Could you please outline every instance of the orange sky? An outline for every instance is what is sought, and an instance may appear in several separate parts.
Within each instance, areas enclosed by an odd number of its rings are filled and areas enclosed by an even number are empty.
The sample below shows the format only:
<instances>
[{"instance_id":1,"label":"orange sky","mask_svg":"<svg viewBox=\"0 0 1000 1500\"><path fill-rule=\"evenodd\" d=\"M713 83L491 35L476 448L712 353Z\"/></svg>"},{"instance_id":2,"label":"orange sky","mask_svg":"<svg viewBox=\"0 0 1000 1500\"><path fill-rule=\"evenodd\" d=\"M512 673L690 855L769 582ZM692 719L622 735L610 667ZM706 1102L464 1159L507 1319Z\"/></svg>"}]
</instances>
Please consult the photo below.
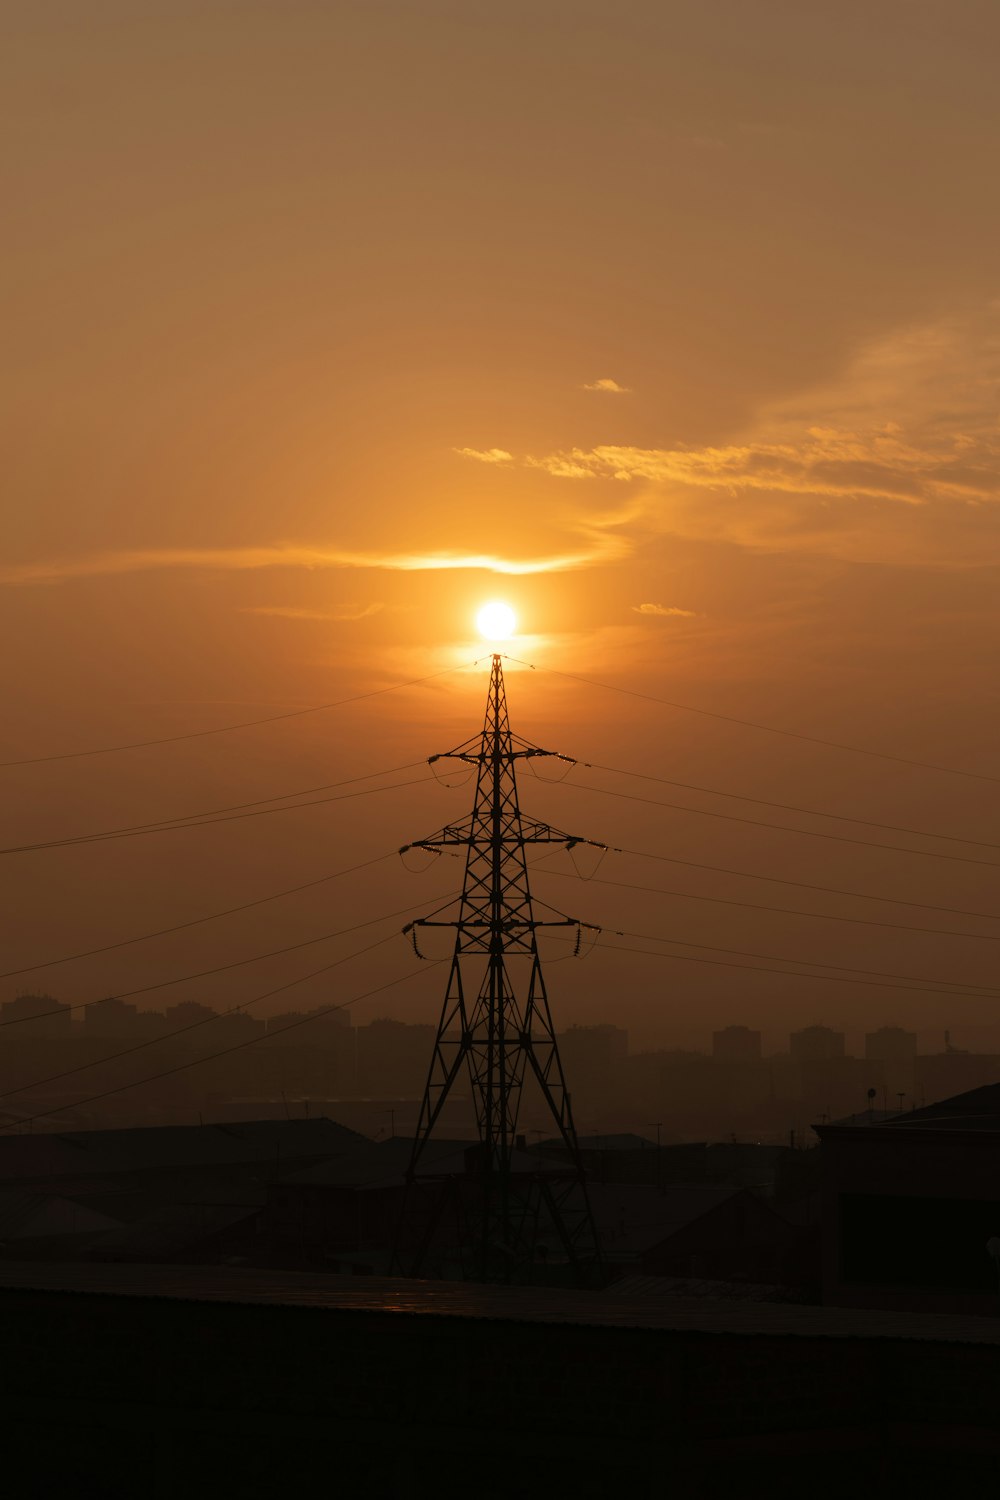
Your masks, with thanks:
<instances>
[{"instance_id":1,"label":"orange sky","mask_svg":"<svg viewBox=\"0 0 1000 1500\"><path fill-rule=\"evenodd\" d=\"M809 746L546 676L555 667L714 711L996 776L1000 323L997 59L1000 14L992 0L843 0L834 7L791 0L337 0L198 0L39 0L5 15L0 53L4 206L3 545L0 554L4 760L215 727L419 677L482 654L470 621L484 598L515 605L534 672L511 671L511 708L522 733L587 759L732 792L1000 843L1000 787ZM259 820L4 859L4 969L217 911L393 848L459 814L468 794L431 785ZM271 796L417 760L468 736L481 719L487 669L300 720L155 750L5 770L7 845ZM551 971L558 1021L618 1019L640 1040L701 1042L722 1022L762 1024L775 1044L790 1025L904 1023L926 1032L992 1023L996 1004L607 954ZM767 875L989 914L1000 905L988 866L875 851L611 799L570 783L524 789L531 813L610 843ZM996 943L799 918L538 876L538 894L589 920L721 947L996 985ZM414 878L391 867L102 959L5 982L81 1001L291 942L448 890L448 870ZM613 855L601 877L701 895L999 935L1000 922L895 908ZM234 1003L298 973L288 958L149 998ZM315 1005L405 970L407 950L390 946L283 1001ZM781 822L773 810L592 774L590 784ZM355 1015L430 1016L440 976L431 971ZM1000 850L938 846L995 864ZM867 837L858 827L798 819L811 827Z\"/></svg>"}]
</instances>

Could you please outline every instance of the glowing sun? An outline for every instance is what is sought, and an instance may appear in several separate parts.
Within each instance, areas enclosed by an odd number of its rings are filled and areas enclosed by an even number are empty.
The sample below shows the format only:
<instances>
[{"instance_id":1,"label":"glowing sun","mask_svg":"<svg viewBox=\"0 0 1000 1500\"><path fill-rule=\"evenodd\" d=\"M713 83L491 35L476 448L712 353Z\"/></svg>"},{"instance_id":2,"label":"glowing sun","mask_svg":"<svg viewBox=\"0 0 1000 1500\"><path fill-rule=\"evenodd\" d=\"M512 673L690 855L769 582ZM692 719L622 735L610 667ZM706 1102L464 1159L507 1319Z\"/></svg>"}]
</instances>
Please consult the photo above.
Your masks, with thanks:
<instances>
[{"instance_id":1,"label":"glowing sun","mask_svg":"<svg viewBox=\"0 0 1000 1500\"><path fill-rule=\"evenodd\" d=\"M482 606L476 617L476 625L481 635L487 640L496 642L510 639L516 629L516 617L511 607L502 602L491 602Z\"/></svg>"}]
</instances>

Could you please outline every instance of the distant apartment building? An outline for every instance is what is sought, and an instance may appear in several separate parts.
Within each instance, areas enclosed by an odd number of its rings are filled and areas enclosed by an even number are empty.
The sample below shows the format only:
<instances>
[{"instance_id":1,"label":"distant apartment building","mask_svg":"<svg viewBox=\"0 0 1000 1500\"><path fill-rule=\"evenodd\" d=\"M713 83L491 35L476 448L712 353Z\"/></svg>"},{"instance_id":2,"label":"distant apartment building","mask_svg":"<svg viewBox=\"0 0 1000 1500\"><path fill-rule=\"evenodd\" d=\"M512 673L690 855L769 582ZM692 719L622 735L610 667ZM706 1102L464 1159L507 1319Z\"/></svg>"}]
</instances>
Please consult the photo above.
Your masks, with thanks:
<instances>
[{"instance_id":1,"label":"distant apartment building","mask_svg":"<svg viewBox=\"0 0 1000 1500\"><path fill-rule=\"evenodd\" d=\"M183 1001L166 1008L164 1014L168 1030L172 1030L212 1020L218 1013L211 1008L195 1001Z\"/></svg>"},{"instance_id":2,"label":"distant apartment building","mask_svg":"<svg viewBox=\"0 0 1000 1500\"><path fill-rule=\"evenodd\" d=\"M836 1031L823 1025L813 1025L791 1033L789 1039L789 1048L792 1059L800 1063L825 1062L845 1057L845 1033Z\"/></svg>"},{"instance_id":3,"label":"distant apartment building","mask_svg":"<svg viewBox=\"0 0 1000 1500\"><path fill-rule=\"evenodd\" d=\"M0 1004L0 1024L7 1025L17 1024L17 1035L24 1038L64 1038L69 1036L72 1030L72 1007L57 1001L51 996L44 994L25 994Z\"/></svg>"},{"instance_id":4,"label":"distant apartment building","mask_svg":"<svg viewBox=\"0 0 1000 1500\"><path fill-rule=\"evenodd\" d=\"M573 1025L556 1037L566 1082L578 1122L602 1118L606 1111L616 1103L624 1083L624 1067L628 1054L628 1032L622 1028L610 1024Z\"/></svg>"},{"instance_id":5,"label":"distant apartment building","mask_svg":"<svg viewBox=\"0 0 1000 1500\"><path fill-rule=\"evenodd\" d=\"M137 1007L116 997L108 997L87 1006L82 1015L86 1037L132 1038L139 1029Z\"/></svg>"},{"instance_id":6,"label":"distant apartment building","mask_svg":"<svg viewBox=\"0 0 1000 1500\"><path fill-rule=\"evenodd\" d=\"M865 1033L865 1058L869 1062L905 1062L916 1057L916 1032L908 1032L899 1026L880 1026L879 1031Z\"/></svg>"},{"instance_id":7,"label":"distant apartment building","mask_svg":"<svg viewBox=\"0 0 1000 1500\"><path fill-rule=\"evenodd\" d=\"M712 1053L714 1060L722 1062L747 1063L760 1062L762 1053L762 1036L760 1032L741 1025L732 1025L712 1034Z\"/></svg>"},{"instance_id":8,"label":"distant apartment building","mask_svg":"<svg viewBox=\"0 0 1000 1500\"><path fill-rule=\"evenodd\" d=\"M870 1061L891 1062L913 1061L917 1053L917 1034L898 1027L883 1027L865 1035L865 1058Z\"/></svg>"},{"instance_id":9,"label":"distant apartment building","mask_svg":"<svg viewBox=\"0 0 1000 1500\"><path fill-rule=\"evenodd\" d=\"M302 1041L314 1043L319 1040L325 1041L334 1035L339 1041L352 1030L351 1018L347 1009L324 1006L308 1012L280 1012L268 1019L266 1025L269 1034L292 1028L297 1028L308 1022L308 1031L303 1034Z\"/></svg>"},{"instance_id":10,"label":"distant apartment building","mask_svg":"<svg viewBox=\"0 0 1000 1500\"><path fill-rule=\"evenodd\" d=\"M355 1030L357 1093L364 1098L419 1098L423 1093L431 1061L437 1028L429 1024L410 1024L387 1018L379 1018Z\"/></svg>"}]
</instances>

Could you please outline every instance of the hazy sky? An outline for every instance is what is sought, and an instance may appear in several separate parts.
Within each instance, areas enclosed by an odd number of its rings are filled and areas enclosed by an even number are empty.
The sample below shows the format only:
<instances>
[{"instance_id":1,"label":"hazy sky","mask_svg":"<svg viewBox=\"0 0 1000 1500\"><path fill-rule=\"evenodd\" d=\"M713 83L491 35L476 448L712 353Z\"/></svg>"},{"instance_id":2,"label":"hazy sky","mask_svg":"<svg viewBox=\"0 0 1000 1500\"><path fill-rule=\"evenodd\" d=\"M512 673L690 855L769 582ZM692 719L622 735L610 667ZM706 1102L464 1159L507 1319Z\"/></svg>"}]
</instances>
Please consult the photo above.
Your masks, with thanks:
<instances>
[{"instance_id":1,"label":"hazy sky","mask_svg":"<svg viewBox=\"0 0 1000 1500\"><path fill-rule=\"evenodd\" d=\"M537 892L563 909L613 928L700 942L709 965L604 953L550 972L558 1022L619 1020L641 1041L704 1041L713 1024L763 1024L771 1041L802 1022L955 1030L993 1022L996 997L958 999L714 966L718 947L996 987L1000 785L853 756L550 676L555 668L719 713L997 777L1000 343L998 9L995 0L282 0L35 0L0 5L3 232L3 760L204 729L359 694L481 657L471 617L489 597L514 604L524 633L510 649L539 670L510 669L511 708L519 731L582 759L755 797L982 841L940 844L591 771L523 794L532 814L621 847L773 877L772 883L610 854L599 877L714 898L713 903L538 875ZM462 813L469 793L428 784L294 813L4 859L4 969L185 921L382 854ZM471 734L482 717L487 665L302 720L154 749L4 770L7 844L61 837L253 800L416 761ZM454 868L412 877L388 863L361 876L117 954L2 982L78 1000L142 985L393 912L455 884ZM317 948L147 998L235 1004L399 926L402 918ZM260 1006L260 1012L347 997L408 969L401 942ZM584 784L729 814L948 852L954 860L884 852L610 798ZM354 1013L430 1017L443 977L431 970ZM903 898L975 917L807 891L774 879ZM898 924L879 928L720 904L741 901ZM901 926L931 926L981 937L927 935Z\"/></svg>"}]
</instances>

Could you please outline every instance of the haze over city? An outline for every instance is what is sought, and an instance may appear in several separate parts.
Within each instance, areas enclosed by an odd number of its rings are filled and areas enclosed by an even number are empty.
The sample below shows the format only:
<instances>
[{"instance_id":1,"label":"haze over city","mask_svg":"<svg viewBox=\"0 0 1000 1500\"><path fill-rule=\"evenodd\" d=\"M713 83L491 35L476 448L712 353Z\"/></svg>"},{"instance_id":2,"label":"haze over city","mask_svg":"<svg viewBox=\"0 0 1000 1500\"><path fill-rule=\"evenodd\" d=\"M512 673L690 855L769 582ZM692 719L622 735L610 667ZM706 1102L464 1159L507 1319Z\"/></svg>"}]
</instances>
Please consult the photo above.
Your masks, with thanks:
<instances>
[{"instance_id":1,"label":"haze over city","mask_svg":"<svg viewBox=\"0 0 1000 1500\"><path fill-rule=\"evenodd\" d=\"M997 333L994 50L998 21L991 5L774 5L630 4L572 4L125 5L17 7L6 19L5 532L0 598L5 630L3 760L12 762L200 731L337 701L461 667L418 686L244 731L114 754L6 767L8 846L65 838L252 801L420 761L473 733L482 718L488 649L473 627L481 603L501 598L518 614L506 668L515 730L582 760L714 789L669 788L590 770L522 789L531 814L612 845L793 882L789 886L609 854L598 877L676 894L573 885L564 855L535 880L538 896L603 928L993 989L996 925L988 849L734 802L729 793L973 841L996 840ZM6 969L114 942L261 897L396 848L456 817L469 797L412 771L403 790L205 828L5 857ZM858 1035L883 1021L931 1034L990 1025L994 996L953 998L685 963L600 951L552 973L559 1023L615 1020L645 1044L705 1045L712 1026L746 1021L774 1034L820 1020ZM418 879L387 864L236 918L13 981L77 1004L388 913L454 888L443 862ZM310 1004L354 993L405 968L407 949L391 945L301 990ZM231 1005L291 975L283 960L199 983L197 999ZM376 1013L431 1020L438 1006L434 971L376 1002ZM979 775L950 775L742 727L735 718ZM919 909L800 889L795 881L926 904ZM712 718L585 684L561 672L728 717ZM869 926L757 910L763 904L887 923ZM586 785L675 804L659 809L582 789ZM773 832L761 820L867 842Z\"/></svg>"}]
</instances>

